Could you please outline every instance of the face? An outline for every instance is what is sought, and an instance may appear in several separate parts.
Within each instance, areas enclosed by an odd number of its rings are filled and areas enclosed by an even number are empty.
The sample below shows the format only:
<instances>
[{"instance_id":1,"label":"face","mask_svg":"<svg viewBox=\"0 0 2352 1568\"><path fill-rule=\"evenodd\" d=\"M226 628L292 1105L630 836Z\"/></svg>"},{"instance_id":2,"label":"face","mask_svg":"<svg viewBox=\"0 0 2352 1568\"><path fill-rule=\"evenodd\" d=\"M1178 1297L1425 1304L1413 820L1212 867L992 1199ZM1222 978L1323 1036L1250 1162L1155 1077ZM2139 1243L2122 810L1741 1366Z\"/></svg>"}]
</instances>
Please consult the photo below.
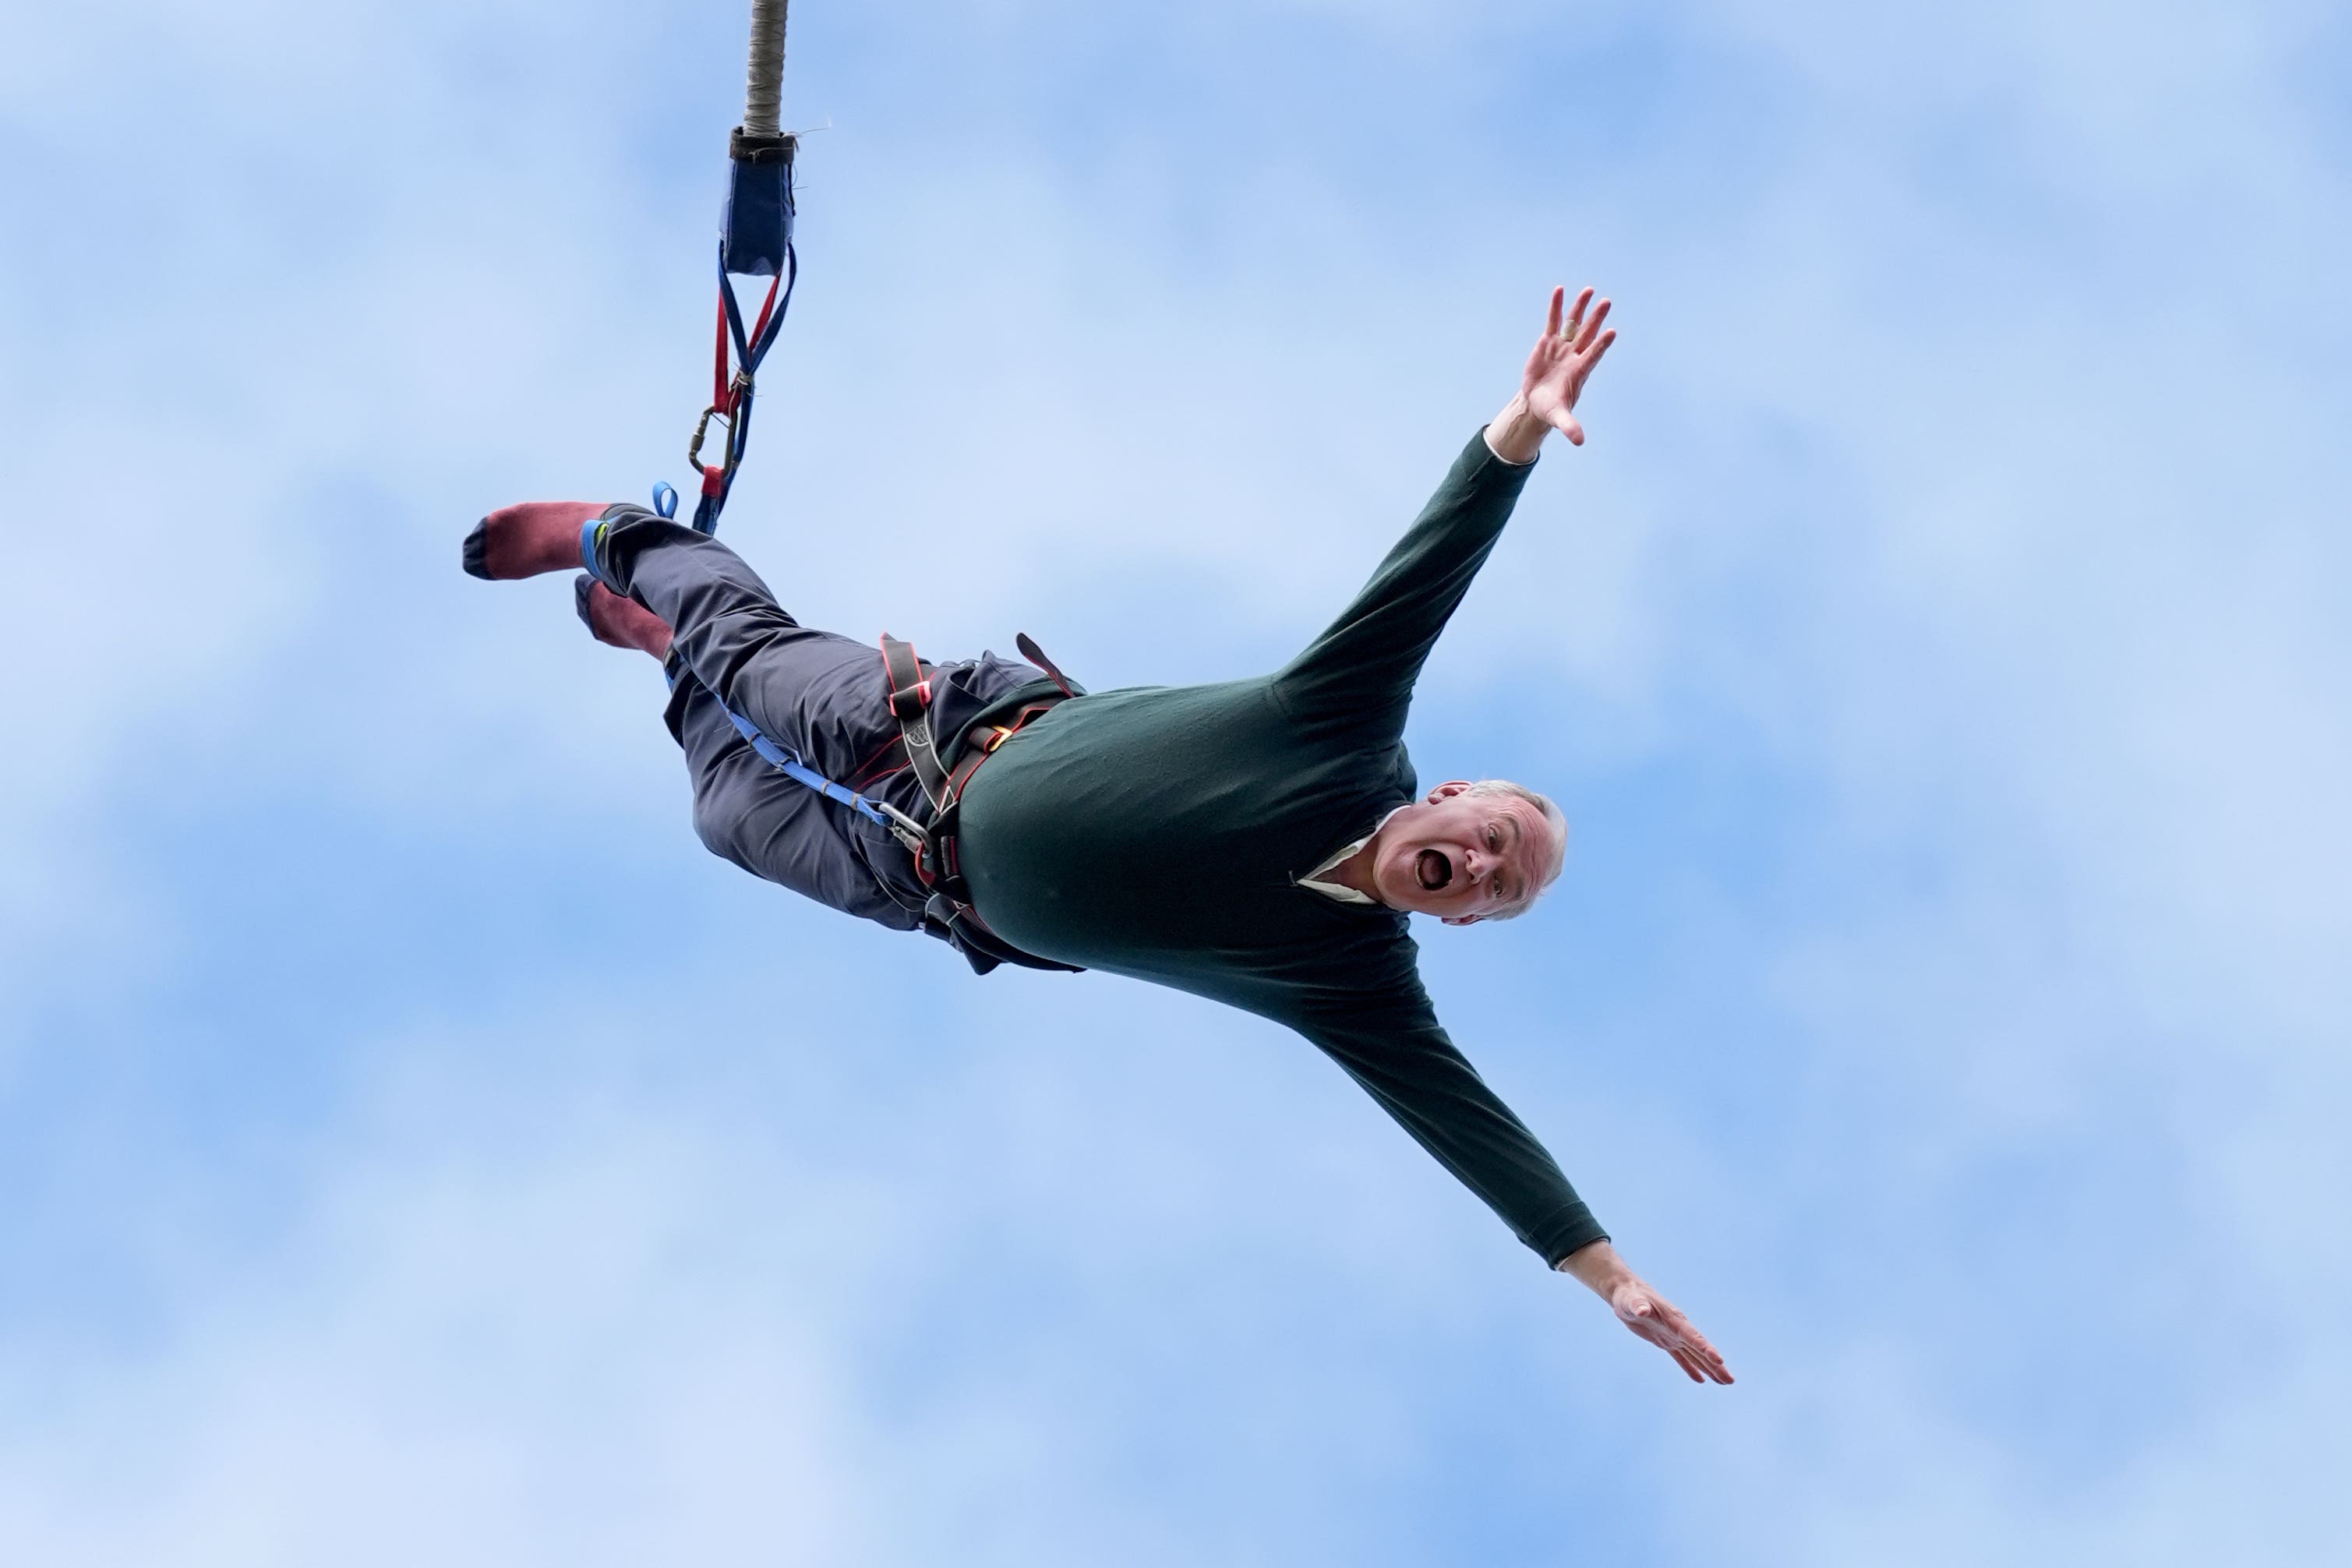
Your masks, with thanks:
<instances>
[{"instance_id":1,"label":"face","mask_svg":"<svg viewBox=\"0 0 2352 1568\"><path fill-rule=\"evenodd\" d=\"M1515 796L1469 795L1466 781L1439 784L1425 801L1400 810L1382 826L1372 843L1372 874L1379 900L1392 908L1439 916L1450 924L1467 924L1525 899L1549 868L1554 847L1553 833L1539 806Z\"/></svg>"}]
</instances>

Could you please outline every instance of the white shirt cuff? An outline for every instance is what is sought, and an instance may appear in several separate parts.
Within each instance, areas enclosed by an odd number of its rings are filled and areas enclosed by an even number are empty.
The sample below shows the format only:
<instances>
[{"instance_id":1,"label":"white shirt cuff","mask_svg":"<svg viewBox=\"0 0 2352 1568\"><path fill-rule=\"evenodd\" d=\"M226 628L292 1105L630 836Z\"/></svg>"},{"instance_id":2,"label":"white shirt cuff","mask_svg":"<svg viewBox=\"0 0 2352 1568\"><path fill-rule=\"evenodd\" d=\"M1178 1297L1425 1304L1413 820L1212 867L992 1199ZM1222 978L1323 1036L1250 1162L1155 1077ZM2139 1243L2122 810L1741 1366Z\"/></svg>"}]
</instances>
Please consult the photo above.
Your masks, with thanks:
<instances>
[{"instance_id":1,"label":"white shirt cuff","mask_svg":"<svg viewBox=\"0 0 2352 1568\"><path fill-rule=\"evenodd\" d=\"M1491 437L1491 425L1482 427L1482 438L1490 453L1497 461L1511 467L1530 467L1538 458L1532 458L1524 463L1515 463L1502 456L1494 447Z\"/></svg>"}]
</instances>

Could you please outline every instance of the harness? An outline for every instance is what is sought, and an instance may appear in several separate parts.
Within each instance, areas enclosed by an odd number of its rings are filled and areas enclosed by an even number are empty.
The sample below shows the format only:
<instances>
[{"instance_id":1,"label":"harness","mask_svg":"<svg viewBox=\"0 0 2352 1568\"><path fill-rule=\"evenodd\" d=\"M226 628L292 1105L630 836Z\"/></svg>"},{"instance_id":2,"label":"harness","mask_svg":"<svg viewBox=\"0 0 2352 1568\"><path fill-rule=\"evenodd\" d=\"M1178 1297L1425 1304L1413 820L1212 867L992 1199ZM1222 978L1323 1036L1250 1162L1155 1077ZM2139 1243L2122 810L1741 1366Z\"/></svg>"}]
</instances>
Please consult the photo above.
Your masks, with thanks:
<instances>
[{"instance_id":1,"label":"harness","mask_svg":"<svg viewBox=\"0 0 2352 1568\"><path fill-rule=\"evenodd\" d=\"M930 895L922 915L944 935L951 934L977 972L985 973L998 963L1076 973L1079 967L1034 956L1007 943L982 921L972 905L959 858L960 802L971 779L1006 741L1054 707L1077 694L1075 687L1025 632L1015 638L1021 656L1046 673L1060 691L1024 705L1010 721L965 736L957 760L942 758L930 720L933 690L929 674L911 645L886 634L880 640L890 713L898 723L908 763L932 811L927 825L886 804L876 802L893 833L912 855L918 877Z\"/></svg>"}]
</instances>

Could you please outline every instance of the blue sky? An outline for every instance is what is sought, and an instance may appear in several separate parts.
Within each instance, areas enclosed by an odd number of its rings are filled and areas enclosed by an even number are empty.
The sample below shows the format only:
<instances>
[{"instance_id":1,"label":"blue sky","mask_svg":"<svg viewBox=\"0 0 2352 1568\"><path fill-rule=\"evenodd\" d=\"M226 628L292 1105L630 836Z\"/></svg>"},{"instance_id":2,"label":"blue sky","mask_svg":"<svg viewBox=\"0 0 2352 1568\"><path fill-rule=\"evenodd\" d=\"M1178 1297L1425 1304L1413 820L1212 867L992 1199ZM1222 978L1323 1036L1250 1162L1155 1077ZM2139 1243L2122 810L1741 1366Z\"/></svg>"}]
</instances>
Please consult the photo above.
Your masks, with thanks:
<instances>
[{"instance_id":1,"label":"blue sky","mask_svg":"<svg viewBox=\"0 0 2352 1568\"><path fill-rule=\"evenodd\" d=\"M490 504L674 481L706 370L709 237L741 73L742 6L225 3L21 17L0 58L0 145L16 216L0 252L0 462L20 584L0 808L0 1558L34 1564L593 1563L2342 1562L2351 1007L2346 535L2351 30L2329 6L1983 5L1940 16L1846 5L1206 4L1160 14L1052 3L800 8L785 90L803 153L803 279L727 531L808 621L968 653L1029 630L1093 686L1215 679L1279 661L1345 599L1513 379L1551 282L1599 282L1624 335L1588 399L1589 447L1552 451L1426 678L1410 739L1426 777L1503 773L1554 790L1576 826L1568 879L1528 921L1423 938L1428 978L1456 1038L1551 1144L1631 1259L1725 1346L1741 1384L1695 1390L1524 1251L1307 1047L1258 1023L1112 979L992 975L793 900L699 851L652 667L588 642L561 580L491 588L457 574L457 540ZM908 548L951 554L961 573L877 567Z\"/></svg>"}]
</instances>

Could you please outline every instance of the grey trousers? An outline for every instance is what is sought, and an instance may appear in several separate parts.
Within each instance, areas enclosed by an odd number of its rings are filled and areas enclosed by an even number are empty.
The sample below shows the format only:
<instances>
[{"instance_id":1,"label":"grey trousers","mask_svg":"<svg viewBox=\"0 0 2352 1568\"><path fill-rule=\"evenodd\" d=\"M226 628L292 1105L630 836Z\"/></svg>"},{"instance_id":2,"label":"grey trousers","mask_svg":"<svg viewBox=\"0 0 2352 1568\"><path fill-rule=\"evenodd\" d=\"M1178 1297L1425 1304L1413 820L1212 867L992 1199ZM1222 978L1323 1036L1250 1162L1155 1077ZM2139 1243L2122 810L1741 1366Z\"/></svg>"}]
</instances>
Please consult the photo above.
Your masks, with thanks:
<instances>
[{"instance_id":1,"label":"grey trousers","mask_svg":"<svg viewBox=\"0 0 2352 1568\"><path fill-rule=\"evenodd\" d=\"M667 621L675 636L667 670L673 686L665 721L685 752L693 788L694 827L707 848L750 872L838 910L899 930L927 929L920 914L928 897L907 849L874 821L800 784L761 759L727 716L730 709L830 779L924 820L929 813L887 705L887 688L878 647L802 626L782 608L764 582L724 543L639 507L609 508L593 564L601 579ZM1031 666L984 653L980 659L936 665L932 669L934 732L949 741L991 703L1041 677Z\"/></svg>"}]
</instances>

